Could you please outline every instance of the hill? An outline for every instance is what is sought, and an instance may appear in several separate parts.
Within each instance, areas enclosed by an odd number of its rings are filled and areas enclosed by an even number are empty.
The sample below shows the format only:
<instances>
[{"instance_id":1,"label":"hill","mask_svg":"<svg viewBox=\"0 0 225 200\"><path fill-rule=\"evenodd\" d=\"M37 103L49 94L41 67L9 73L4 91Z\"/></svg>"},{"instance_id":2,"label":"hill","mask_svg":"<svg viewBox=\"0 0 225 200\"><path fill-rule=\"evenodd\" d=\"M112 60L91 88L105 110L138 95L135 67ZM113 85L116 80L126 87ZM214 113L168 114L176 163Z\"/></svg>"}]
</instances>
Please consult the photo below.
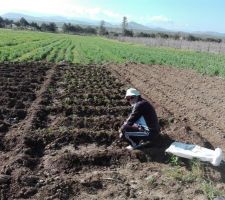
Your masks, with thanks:
<instances>
[{"instance_id":1,"label":"hill","mask_svg":"<svg viewBox=\"0 0 225 200\"><path fill-rule=\"evenodd\" d=\"M2 17L5 18L11 19L16 21L23 17L24 18L29 22L33 22L32 21L40 23L47 22L55 22L58 26L62 26L63 23L69 23L77 25L94 26L99 26L100 24L100 20L96 20L81 18L70 18L59 16L43 16L37 17L23 14L19 13L5 13L7 14L3 14ZM132 21L128 23L128 28L132 30L146 31L159 32L159 31L172 32L170 31L165 29L159 28L152 28L133 21ZM108 28L117 29L121 28L121 24L119 23L117 23L117 24L105 21L105 26Z\"/></svg>"}]
</instances>

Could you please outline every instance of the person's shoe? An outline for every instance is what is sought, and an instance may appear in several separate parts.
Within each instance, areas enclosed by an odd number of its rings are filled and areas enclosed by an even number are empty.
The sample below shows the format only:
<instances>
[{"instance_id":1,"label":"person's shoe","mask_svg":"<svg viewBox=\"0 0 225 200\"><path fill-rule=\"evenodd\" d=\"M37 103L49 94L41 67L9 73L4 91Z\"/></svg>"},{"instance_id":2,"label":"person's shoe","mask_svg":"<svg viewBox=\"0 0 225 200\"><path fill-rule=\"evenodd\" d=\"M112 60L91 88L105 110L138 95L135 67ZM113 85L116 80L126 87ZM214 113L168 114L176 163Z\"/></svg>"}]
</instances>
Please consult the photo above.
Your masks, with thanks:
<instances>
[{"instance_id":1,"label":"person's shoe","mask_svg":"<svg viewBox=\"0 0 225 200\"><path fill-rule=\"evenodd\" d=\"M132 146L130 145L125 148L128 150L132 150L136 149Z\"/></svg>"},{"instance_id":2,"label":"person's shoe","mask_svg":"<svg viewBox=\"0 0 225 200\"><path fill-rule=\"evenodd\" d=\"M143 147L144 147L149 143L145 143L141 142L143 143L137 144L134 146L132 146L130 145L125 148L129 150L133 150Z\"/></svg>"}]
</instances>

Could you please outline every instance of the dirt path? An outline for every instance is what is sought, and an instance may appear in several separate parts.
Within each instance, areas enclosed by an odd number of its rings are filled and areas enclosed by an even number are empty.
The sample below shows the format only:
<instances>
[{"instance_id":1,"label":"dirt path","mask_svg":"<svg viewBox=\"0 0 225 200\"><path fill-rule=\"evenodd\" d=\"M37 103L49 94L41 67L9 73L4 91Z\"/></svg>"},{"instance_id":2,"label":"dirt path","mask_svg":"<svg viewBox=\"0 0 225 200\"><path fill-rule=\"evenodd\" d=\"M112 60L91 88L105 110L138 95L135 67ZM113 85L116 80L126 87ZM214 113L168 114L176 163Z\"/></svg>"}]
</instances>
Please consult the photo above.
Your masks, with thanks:
<instances>
[{"instance_id":1,"label":"dirt path","mask_svg":"<svg viewBox=\"0 0 225 200\"><path fill-rule=\"evenodd\" d=\"M109 67L117 72L120 76L125 77L126 80L140 90L158 106L158 110L159 115L162 115L162 108L164 108L174 116L176 120L180 120L184 121L188 124L188 128L197 132L203 137L207 139L214 147L214 148L219 147L225 151L225 123L224 125L225 117L224 113L225 107L225 94L224 90L225 86L225 82L223 79L216 77L210 77L202 75L190 70L176 69L176 68L152 65L124 64L126 65L110 65Z\"/></svg>"}]
</instances>

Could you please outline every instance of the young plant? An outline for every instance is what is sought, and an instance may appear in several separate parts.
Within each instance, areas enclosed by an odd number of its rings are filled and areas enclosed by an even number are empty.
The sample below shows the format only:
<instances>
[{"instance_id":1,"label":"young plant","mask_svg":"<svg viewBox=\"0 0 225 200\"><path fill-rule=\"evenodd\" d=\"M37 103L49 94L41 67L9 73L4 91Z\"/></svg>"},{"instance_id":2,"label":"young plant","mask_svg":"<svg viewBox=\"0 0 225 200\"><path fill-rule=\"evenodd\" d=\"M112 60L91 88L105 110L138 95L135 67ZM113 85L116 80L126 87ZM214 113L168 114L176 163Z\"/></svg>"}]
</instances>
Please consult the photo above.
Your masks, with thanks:
<instances>
[{"instance_id":1,"label":"young plant","mask_svg":"<svg viewBox=\"0 0 225 200\"><path fill-rule=\"evenodd\" d=\"M168 177L182 182L183 183L187 183L200 182L203 180L204 176L204 172L203 168L201 164L198 160L191 160L190 163L191 169L189 170L184 167L181 167L181 162L177 156L171 156L170 161L173 167L166 170L165 171L166 176L168 176Z\"/></svg>"},{"instance_id":2,"label":"young plant","mask_svg":"<svg viewBox=\"0 0 225 200\"><path fill-rule=\"evenodd\" d=\"M203 180L202 184L201 185L201 190L203 191L204 195L206 195L209 200L213 200L215 198L219 196L225 195L224 191L220 191L215 187L211 181L209 181Z\"/></svg>"},{"instance_id":3,"label":"young plant","mask_svg":"<svg viewBox=\"0 0 225 200\"><path fill-rule=\"evenodd\" d=\"M174 155L171 155L169 158L169 164L170 162L172 166L180 166L181 162L179 157Z\"/></svg>"}]
</instances>

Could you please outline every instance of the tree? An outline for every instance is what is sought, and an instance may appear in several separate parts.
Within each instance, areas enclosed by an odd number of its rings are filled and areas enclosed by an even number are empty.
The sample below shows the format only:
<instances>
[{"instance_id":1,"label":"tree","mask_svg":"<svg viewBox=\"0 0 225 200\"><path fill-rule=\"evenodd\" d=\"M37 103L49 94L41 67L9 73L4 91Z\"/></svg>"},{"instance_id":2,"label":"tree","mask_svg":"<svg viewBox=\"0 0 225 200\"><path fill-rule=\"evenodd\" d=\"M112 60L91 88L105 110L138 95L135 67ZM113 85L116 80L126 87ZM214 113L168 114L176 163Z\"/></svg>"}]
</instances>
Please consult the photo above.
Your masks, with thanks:
<instances>
[{"instance_id":1,"label":"tree","mask_svg":"<svg viewBox=\"0 0 225 200\"><path fill-rule=\"evenodd\" d=\"M66 33L79 33L83 32L83 28L81 26L77 25L75 26L70 23L66 24L65 22L62 27L63 32Z\"/></svg>"},{"instance_id":2,"label":"tree","mask_svg":"<svg viewBox=\"0 0 225 200\"><path fill-rule=\"evenodd\" d=\"M82 26L77 25L76 26L72 26L73 33L74 32L80 33L84 32L84 28L80 27Z\"/></svg>"},{"instance_id":3,"label":"tree","mask_svg":"<svg viewBox=\"0 0 225 200\"><path fill-rule=\"evenodd\" d=\"M173 38L176 40L180 40L182 38L180 34L179 33L175 33L177 34L173 35Z\"/></svg>"},{"instance_id":4,"label":"tree","mask_svg":"<svg viewBox=\"0 0 225 200\"><path fill-rule=\"evenodd\" d=\"M124 16L122 22L122 35L125 36L126 31L128 27L127 17Z\"/></svg>"},{"instance_id":5,"label":"tree","mask_svg":"<svg viewBox=\"0 0 225 200\"><path fill-rule=\"evenodd\" d=\"M44 23L41 24L41 31L47 31L52 32L56 32L57 28L55 23L52 22L48 24Z\"/></svg>"},{"instance_id":6,"label":"tree","mask_svg":"<svg viewBox=\"0 0 225 200\"><path fill-rule=\"evenodd\" d=\"M200 37L194 36L190 34L189 34L186 39L189 41L198 41L202 40Z\"/></svg>"},{"instance_id":7,"label":"tree","mask_svg":"<svg viewBox=\"0 0 225 200\"><path fill-rule=\"evenodd\" d=\"M220 43L222 42L222 39L210 38L206 38L205 41L211 42L215 42Z\"/></svg>"},{"instance_id":8,"label":"tree","mask_svg":"<svg viewBox=\"0 0 225 200\"><path fill-rule=\"evenodd\" d=\"M4 18L4 24L7 25L12 25L13 24L13 20L10 20L6 18L5 20Z\"/></svg>"},{"instance_id":9,"label":"tree","mask_svg":"<svg viewBox=\"0 0 225 200\"><path fill-rule=\"evenodd\" d=\"M122 25L122 35L125 36L133 37L133 31L132 30L128 30L128 24L127 17L124 16L123 18Z\"/></svg>"},{"instance_id":10,"label":"tree","mask_svg":"<svg viewBox=\"0 0 225 200\"><path fill-rule=\"evenodd\" d=\"M30 26L37 30L40 30L41 28L36 22L32 22L31 21Z\"/></svg>"},{"instance_id":11,"label":"tree","mask_svg":"<svg viewBox=\"0 0 225 200\"><path fill-rule=\"evenodd\" d=\"M42 23L41 26L41 31L47 31L47 24L46 23Z\"/></svg>"},{"instance_id":12,"label":"tree","mask_svg":"<svg viewBox=\"0 0 225 200\"><path fill-rule=\"evenodd\" d=\"M169 35L165 33L161 32L159 32L157 33L158 37L160 37L166 39L170 38L169 37Z\"/></svg>"},{"instance_id":13,"label":"tree","mask_svg":"<svg viewBox=\"0 0 225 200\"><path fill-rule=\"evenodd\" d=\"M0 15L0 28L3 28L5 25L4 20Z\"/></svg>"},{"instance_id":14,"label":"tree","mask_svg":"<svg viewBox=\"0 0 225 200\"><path fill-rule=\"evenodd\" d=\"M68 26L65 22L62 27L62 31L65 33L70 32L68 30Z\"/></svg>"},{"instance_id":15,"label":"tree","mask_svg":"<svg viewBox=\"0 0 225 200\"><path fill-rule=\"evenodd\" d=\"M132 30L129 30L125 29L124 36L133 37L133 35L134 35Z\"/></svg>"},{"instance_id":16,"label":"tree","mask_svg":"<svg viewBox=\"0 0 225 200\"><path fill-rule=\"evenodd\" d=\"M96 34L97 33L96 29L89 26L85 28L84 31L89 34Z\"/></svg>"},{"instance_id":17,"label":"tree","mask_svg":"<svg viewBox=\"0 0 225 200\"><path fill-rule=\"evenodd\" d=\"M49 23L48 27L48 31L52 32L56 32L57 31L57 27L55 23L51 22L52 23Z\"/></svg>"},{"instance_id":18,"label":"tree","mask_svg":"<svg viewBox=\"0 0 225 200\"><path fill-rule=\"evenodd\" d=\"M29 24L26 20L26 19L22 17L19 21L20 26L27 27L25 26L29 26Z\"/></svg>"},{"instance_id":19,"label":"tree","mask_svg":"<svg viewBox=\"0 0 225 200\"><path fill-rule=\"evenodd\" d=\"M105 22L103 19L100 23L99 31L99 35L105 35L107 31L106 30L105 26Z\"/></svg>"}]
</instances>

